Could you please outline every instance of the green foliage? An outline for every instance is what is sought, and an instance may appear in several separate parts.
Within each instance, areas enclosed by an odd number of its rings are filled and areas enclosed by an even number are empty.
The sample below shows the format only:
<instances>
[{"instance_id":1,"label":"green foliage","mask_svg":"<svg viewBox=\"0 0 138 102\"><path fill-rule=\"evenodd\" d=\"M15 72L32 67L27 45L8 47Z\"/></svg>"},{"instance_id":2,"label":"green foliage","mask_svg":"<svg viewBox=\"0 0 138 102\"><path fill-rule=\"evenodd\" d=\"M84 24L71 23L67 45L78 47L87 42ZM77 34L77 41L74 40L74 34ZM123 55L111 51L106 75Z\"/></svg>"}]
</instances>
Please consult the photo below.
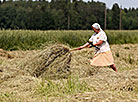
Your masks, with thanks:
<instances>
[{"instance_id":1,"label":"green foliage","mask_svg":"<svg viewBox=\"0 0 138 102\"><path fill-rule=\"evenodd\" d=\"M105 4L100 2L89 2L87 3L83 1L74 1L74 2L63 0L53 0L50 2L44 1L38 0L40 1L34 1L30 0L28 1L6 1L0 5L0 28L3 29L20 29L47 30L52 30L56 29L56 30L60 29L64 30L65 29L79 30L80 29L91 29L91 27L92 23L96 22L100 23L103 28L104 12Z\"/></svg>"},{"instance_id":2,"label":"green foliage","mask_svg":"<svg viewBox=\"0 0 138 102\"><path fill-rule=\"evenodd\" d=\"M78 32L80 31L70 31L72 32L68 31L70 32L63 32L63 34L61 34L60 38L59 36L59 41L64 44L71 45L69 46L75 47L79 46L87 42L89 38L90 34L90 32L86 32L82 31Z\"/></svg>"},{"instance_id":3,"label":"green foliage","mask_svg":"<svg viewBox=\"0 0 138 102\"><path fill-rule=\"evenodd\" d=\"M138 15L138 10L135 10L131 11L123 12L122 18L122 22L123 26L122 24L123 29L133 30L138 28L138 21L137 23L138 18L137 15L138 17L137 13Z\"/></svg>"},{"instance_id":4,"label":"green foliage","mask_svg":"<svg viewBox=\"0 0 138 102\"><path fill-rule=\"evenodd\" d=\"M86 43L93 33L93 32L88 30L86 31L81 30L79 31L43 31L19 30L1 30L0 33L0 48L4 49L5 50L29 50L40 49L43 45L51 43L60 43L68 45L71 47L77 47ZM138 43L138 31L106 31L108 38L109 43L112 44L122 44L131 43L133 44Z\"/></svg>"},{"instance_id":5,"label":"green foliage","mask_svg":"<svg viewBox=\"0 0 138 102\"><path fill-rule=\"evenodd\" d=\"M115 31L111 30L113 31L106 31L108 38L108 40L110 44L121 44L132 43L133 44L138 43L138 41L137 43L138 35L137 31Z\"/></svg>"},{"instance_id":6,"label":"green foliage","mask_svg":"<svg viewBox=\"0 0 138 102\"><path fill-rule=\"evenodd\" d=\"M70 1L72 0L51 0L51 2L49 2L45 0L31 1L33 0L23 1L25 0L15 1L14 0L6 1L4 0L0 5L0 29L15 29L44 30L69 30L67 29L76 30L84 30L91 29L91 25L96 22L100 24L103 29L104 27L104 23L105 23L104 19L105 15L105 3L92 1L85 2L81 0L77 1L78 0L73 0L73 2ZM122 8L121 20L122 18L122 24L121 28L125 30L129 30L138 29L138 21L137 23L138 17L138 9L134 9L134 8L127 10L129 9L124 8L123 10ZM116 3L114 3L112 9L107 9L107 29L119 29L120 11L119 5Z\"/></svg>"},{"instance_id":7,"label":"green foliage","mask_svg":"<svg viewBox=\"0 0 138 102\"><path fill-rule=\"evenodd\" d=\"M119 25L120 13L120 9L117 3L115 3L112 8L113 13L112 18L112 29L116 29L115 30L119 29Z\"/></svg>"}]
</instances>

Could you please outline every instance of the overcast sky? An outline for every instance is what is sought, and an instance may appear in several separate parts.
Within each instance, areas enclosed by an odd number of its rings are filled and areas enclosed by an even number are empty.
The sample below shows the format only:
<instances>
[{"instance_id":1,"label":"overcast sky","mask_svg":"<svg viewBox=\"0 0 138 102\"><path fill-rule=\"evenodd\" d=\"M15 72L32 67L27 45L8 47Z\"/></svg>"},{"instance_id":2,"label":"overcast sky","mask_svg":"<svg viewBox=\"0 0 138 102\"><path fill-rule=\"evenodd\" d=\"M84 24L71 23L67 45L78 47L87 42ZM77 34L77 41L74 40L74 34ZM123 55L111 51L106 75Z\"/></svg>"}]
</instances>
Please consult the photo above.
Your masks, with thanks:
<instances>
[{"instance_id":1,"label":"overcast sky","mask_svg":"<svg viewBox=\"0 0 138 102\"><path fill-rule=\"evenodd\" d=\"M123 5L122 6L122 8L127 8L131 7L129 8L135 7L133 8L138 8L138 0L95 0L93 1L98 1L106 3L107 8L110 8L111 9L114 3L118 3L119 6ZM86 1L92 1L90 0L84 0L84 1L88 2Z\"/></svg>"}]
</instances>

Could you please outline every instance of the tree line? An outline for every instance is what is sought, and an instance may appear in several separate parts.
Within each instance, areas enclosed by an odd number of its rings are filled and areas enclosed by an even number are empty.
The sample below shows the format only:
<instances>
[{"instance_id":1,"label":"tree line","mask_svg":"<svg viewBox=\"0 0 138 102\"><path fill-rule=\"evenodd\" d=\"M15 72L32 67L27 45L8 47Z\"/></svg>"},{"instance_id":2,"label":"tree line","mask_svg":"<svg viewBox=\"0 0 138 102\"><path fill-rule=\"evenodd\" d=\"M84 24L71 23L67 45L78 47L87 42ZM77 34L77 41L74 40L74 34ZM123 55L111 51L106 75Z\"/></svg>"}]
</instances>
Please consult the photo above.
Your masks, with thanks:
<instances>
[{"instance_id":1,"label":"tree line","mask_svg":"<svg viewBox=\"0 0 138 102\"><path fill-rule=\"evenodd\" d=\"M102 2L96 2L92 0L92 1L85 2L81 0L52 0L49 2L45 0L34 1L30 0L20 0L16 1L10 0L7 1L5 0L2 1L4 2L0 1L0 29L19 29L40 30L90 30L93 23L98 22L101 26L102 28L118 30L119 29L129 30L138 29L138 7L137 9L133 8L125 9L127 8L121 9L117 3L113 5L112 9L108 9L106 8L106 4Z\"/></svg>"}]
</instances>

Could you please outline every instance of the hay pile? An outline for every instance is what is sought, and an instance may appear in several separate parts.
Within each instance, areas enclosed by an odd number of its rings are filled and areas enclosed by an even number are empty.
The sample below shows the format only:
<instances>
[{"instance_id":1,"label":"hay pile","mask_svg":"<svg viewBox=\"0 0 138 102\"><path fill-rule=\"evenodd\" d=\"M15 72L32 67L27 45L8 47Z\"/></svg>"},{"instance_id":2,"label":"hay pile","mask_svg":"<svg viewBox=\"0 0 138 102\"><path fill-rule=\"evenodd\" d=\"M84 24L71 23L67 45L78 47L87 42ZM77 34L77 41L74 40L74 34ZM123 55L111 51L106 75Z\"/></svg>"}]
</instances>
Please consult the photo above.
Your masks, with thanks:
<instances>
[{"instance_id":1,"label":"hay pile","mask_svg":"<svg viewBox=\"0 0 138 102\"><path fill-rule=\"evenodd\" d=\"M69 52L69 48L63 45L59 44L54 44L56 45L48 46L42 51L33 57L31 58L26 59L25 63L23 65L22 63L22 67L25 71L29 72L32 76L54 79L53 78L55 79L60 78L62 77L63 78L69 77L68 76L70 73L70 69L71 53Z\"/></svg>"}]
</instances>

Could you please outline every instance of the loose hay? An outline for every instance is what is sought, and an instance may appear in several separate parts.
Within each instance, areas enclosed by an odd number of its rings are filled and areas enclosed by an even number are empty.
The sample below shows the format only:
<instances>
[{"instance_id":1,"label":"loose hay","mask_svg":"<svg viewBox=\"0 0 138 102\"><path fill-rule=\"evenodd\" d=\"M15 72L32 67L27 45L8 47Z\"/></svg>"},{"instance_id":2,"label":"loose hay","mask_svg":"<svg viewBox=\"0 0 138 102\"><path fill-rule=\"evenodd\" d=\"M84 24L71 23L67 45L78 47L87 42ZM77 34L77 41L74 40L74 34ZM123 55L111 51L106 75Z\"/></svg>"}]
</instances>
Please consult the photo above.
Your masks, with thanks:
<instances>
[{"instance_id":1,"label":"loose hay","mask_svg":"<svg viewBox=\"0 0 138 102\"><path fill-rule=\"evenodd\" d=\"M54 44L56 45L46 47L44 50L30 59L26 60L27 61L23 64L22 68L23 68L27 71L33 76L47 78L62 78L60 77L64 78L68 77L68 76L70 73L70 68L71 54L68 47L65 46L60 44Z\"/></svg>"},{"instance_id":2,"label":"loose hay","mask_svg":"<svg viewBox=\"0 0 138 102\"><path fill-rule=\"evenodd\" d=\"M14 55L13 59L2 57L0 57L1 63L0 70L0 86L1 96L0 98L3 100L16 99L25 102L40 102L45 101L46 96L48 96L50 102L56 101L60 102L61 101L67 101L71 102L72 101L86 102L97 101L109 101L120 102L124 101L137 102L138 100L138 72L137 65L134 64L138 62L136 62L130 66L129 71L127 67L131 64L124 61L125 65L125 66L123 70L122 69L121 71L119 67L117 67L119 71L117 73L112 70L113 69L105 68L99 68L93 67L89 64L89 60L93 55L93 49L85 49L77 51L72 52L72 57L71 55L69 51L70 50L64 51L63 47L70 49L68 47L61 45L55 45L50 47L50 46L46 47L43 51L38 50L34 51L25 51L17 52L16 50L16 55L14 51L10 52L7 52ZM51 94L51 93L45 96L42 92L42 94L39 94L33 93L39 88L38 85L42 85L42 87L37 91L41 91L42 90L45 94L45 88L48 88L42 83L47 83L47 80L43 80L41 77L57 78L66 77L69 75L69 74L71 70L71 74L80 75L75 77L80 82L86 82L86 88L89 88L93 91L85 91L81 93L78 91L75 93L66 95L66 91L64 90L62 91L58 90L54 91L57 92L58 96ZM123 53L122 53L118 59L115 55L115 61L119 62L118 63L117 66L121 66L124 65L119 60L123 57L121 56L127 55L128 51L122 50L122 49L125 49L119 46L121 45L113 45L114 50L112 50L114 56L115 51L119 51L121 49ZM69 66L65 71L67 72L65 73L57 70L56 68L62 67L62 69L64 69L61 65L63 64L60 64L68 61L69 54L71 58L70 57L71 62L69 62L68 66ZM59 82L63 83L67 81L66 79L62 80L58 79L60 80L50 80L51 84L48 84L50 87L53 82L57 85L58 85ZM38 68L38 64L44 64L44 60L47 66L45 70L39 67ZM135 51L135 58L137 58L138 52L137 54L137 49L130 49L130 54L134 53ZM49 51L51 51L55 52L56 48L58 49L59 48L63 49L62 53L56 52L57 53L55 54ZM77 89L72 82L73 81L69 81L70 86L71 85L70 89L74 88L75 90ZM40 78L34 77L37 73ZM54 86L52 85L53 89L58 87L58 86ZM50 62L51 60L51 62L48 67L48 63ZM45 57L47 56L45 54L49 55L49 57ZM55 70L53 67L50 66L55 66ZM42 71L41 73L36 71ZM55 64L58 66L60 67L56 67ZM116 46L119 48L117 50ZM56 54L57 55L57 56L55 59ZM52 59L54 60L52 63ZM62 76L58 75L62 74ZM77 87L79 87L78 85L77 83ZM35 69L40 68L37 70ZM47 92L51 92L51 89L50 91ZM64 96L61 95L64 94ZM51 58L50 56L51 53ZM59 60L62 59L64 60Z\"/></svg>"},{"instance_id":3,"label":"loose hay","mask_svg":"<svg viewBox=\"0 0 138 102\"><path fill-rule=\"evenodd\" d=\"M9 52L2 49L0 49L0 56L3 57L10 58L14 58L14 56L9 53L7 53Z\"/></svg>"}]
</instances>

